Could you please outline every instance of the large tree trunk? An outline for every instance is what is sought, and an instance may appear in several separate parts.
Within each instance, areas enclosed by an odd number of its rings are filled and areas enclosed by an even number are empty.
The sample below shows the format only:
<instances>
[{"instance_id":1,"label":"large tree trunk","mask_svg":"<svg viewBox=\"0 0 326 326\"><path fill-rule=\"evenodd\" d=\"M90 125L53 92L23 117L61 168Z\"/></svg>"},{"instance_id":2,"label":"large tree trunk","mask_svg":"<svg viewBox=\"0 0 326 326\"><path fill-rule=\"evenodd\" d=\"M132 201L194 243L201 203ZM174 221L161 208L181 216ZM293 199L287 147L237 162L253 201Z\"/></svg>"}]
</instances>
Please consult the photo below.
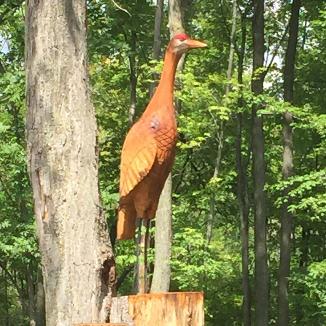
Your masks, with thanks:
<instances>
[{"instance_id":1,"label":"large tree trunk","mask_svg":"<svg viewBox=\"0 0 326 326\"><path fill-rule=\"evenodd\" d=\"M169 291L171 269L170 264L172 233L172 178L171 172L166 182L161 195L158 208L156 215L155 248L155 263L152 283L151 288L151 292ZM184 31L182 20L182 13L181 0L169 0L169 24L170 36L171 38L176 34ZM177 70L182 70L184 60L182 58L179 62Z\"/></svg>"},{"instance_id":2,"label":"large tree trunk","mask_svg":"<svg viewBox=\"0 0 326 326\"><path fill-rule=\"evenodd\" d=\"M281 217L281 228L280 251L279 280L278 296L279 304L279 325L284 326L289 325L289 313L288 290L288 284L290 273L291 251L291 236L293 215L287 210L291 202L287 202L282 206ZM301 4L301 0L293 0L289 28L289 35L285 59L284 74L284 100L291 103L293 102L294 75L295 69L295 65L296 49L298 36L299 14ZM285 180L293 175L293 138L291 125L293 121L293 115L289 112L285 112L283 118L283 162L282 173ZM284 189L284 196L288 196L290 189Z\"/></svg>"},{"instance_id":3,"label":"large tree trunk","mask_svg":"<svg viewBox=\"0 0 326 326\"><path fill-rule=\"evenodd\" d=\"M98 187L98 171L96 138L97 130L94 110L89 98L86 49L86 30L85 23L86 3L82 0L73 1L69 0L28 0L27 4L26 17L26 62L27 84L27 144L29 169L33 190L39 244L41 252L46 301L46 325L51 326L70 326L74 323L106 321L109 308L111 290L114 280L114 262L105 222L100 207Z\"/></svg>"},{"instance_id":4,"label":"large tree trunk","mask_svg":"<svg viewBox=\"0 0 326 326\"><path fill-rule=\"evenodd\" d=\"M243 311L243 322L244 326L251 326L251 305L249 271L249 205L248 192L247 171L249 159L246 162L242 154L243 115L240 111L237 115L236 128L236 165L238 177L237 180L237 193L239 209L240 221L241 252L242 262L242 277L243 299L242 309ZM245 13L241 15L241 43L238 61L238 82L240 86L240 95L238 103L239 108L244 107L244 101L242 95L243 74L246 39L246 20Z\"/></svg>"},{"instance_id":5,"label":"large tree trunk","mask_svg":"<svg viewBox=\"0 0 326 326\"><path fill-rule=\"evenodd\" d=\"M255 228L255 312L256 326L268 326L268 275L267 258L266 235L266 200L264 191L265 181L264 139L263 128L263 122L262 117L256 114L260 107L254 103L252 110L252 143L253 165L254 189ZM264 0L253 0L253 7L254 11L253 22L253 75L251 83L252 92L257 96L263 93L264 74L262 70L264 61Z\"/></svg>"}]
</instances>

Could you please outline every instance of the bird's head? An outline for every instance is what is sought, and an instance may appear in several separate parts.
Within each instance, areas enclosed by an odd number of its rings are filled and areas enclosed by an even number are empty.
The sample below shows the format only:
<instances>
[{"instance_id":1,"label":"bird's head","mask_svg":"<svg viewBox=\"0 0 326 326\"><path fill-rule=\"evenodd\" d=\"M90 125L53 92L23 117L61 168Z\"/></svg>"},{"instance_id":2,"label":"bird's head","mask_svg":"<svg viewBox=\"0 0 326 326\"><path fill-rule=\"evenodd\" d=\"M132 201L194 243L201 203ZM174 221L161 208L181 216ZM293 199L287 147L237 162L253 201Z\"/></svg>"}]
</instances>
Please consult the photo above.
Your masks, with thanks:
<instances>
[{"instance_id":1,"label":"bird's head","mask_svg":"<svg viewBox=\"0 0 326 326\"><path fill-rule=\"evenodd\" d=\"M170 48L173 52L177 54L181 54L185 53L189 50L196 48L202 48L207 46L208 45L204 43L196 40L191 39L188 35L184 33L179 33L181 34L177 34L171 39L170 44Z\"/></svg>"}]
</instances>

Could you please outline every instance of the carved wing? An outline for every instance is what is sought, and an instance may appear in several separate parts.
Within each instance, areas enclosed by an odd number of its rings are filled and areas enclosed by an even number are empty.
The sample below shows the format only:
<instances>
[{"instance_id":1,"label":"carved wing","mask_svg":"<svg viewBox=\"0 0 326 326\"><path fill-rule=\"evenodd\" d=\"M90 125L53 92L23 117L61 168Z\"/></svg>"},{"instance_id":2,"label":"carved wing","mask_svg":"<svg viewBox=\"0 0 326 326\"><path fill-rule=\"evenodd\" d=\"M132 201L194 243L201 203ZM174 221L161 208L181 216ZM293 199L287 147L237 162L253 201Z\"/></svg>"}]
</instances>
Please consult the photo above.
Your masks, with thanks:
<instances>
[{"instance_id":1,"label":"carved wing","mask_svg":"<svg viewBox=\"0 0 326 326\"><path fill-rule=\"evenodd\" d=\"M157 150L157 145L150 128L149 128L143 123L139 121L131 128L127 135L122 149L120 169L120 196L122 197L127 195L150 171L155 161Z\"/></svg>"}]
</instances>

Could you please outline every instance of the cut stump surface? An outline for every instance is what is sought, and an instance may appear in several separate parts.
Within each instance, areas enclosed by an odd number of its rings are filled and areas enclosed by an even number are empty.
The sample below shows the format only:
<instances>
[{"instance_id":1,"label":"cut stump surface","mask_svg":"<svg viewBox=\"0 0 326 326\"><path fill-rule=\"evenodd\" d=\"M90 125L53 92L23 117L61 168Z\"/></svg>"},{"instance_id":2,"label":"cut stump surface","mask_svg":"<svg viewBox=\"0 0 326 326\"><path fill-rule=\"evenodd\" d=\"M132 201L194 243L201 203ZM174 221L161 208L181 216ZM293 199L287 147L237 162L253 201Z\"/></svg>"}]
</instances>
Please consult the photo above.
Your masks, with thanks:
<instances>
[{"instance_id":1,"label":"cut stump surface","mask_svg":"<svg viewBox=\"0 0 326 326\"><path fill-rule=\"evenodd\" d=\"M204 319L203 296L202 292L167 292L162 293L156 293L144 294L113 298L110 321L113 323L125 323L129 326L204 326Z\"/></svg>"},{"instance_id":2,"label":"cut stump surface","mask_svg":"<svg viewBox=\"0 0 326 326\"><path fill-rule=\"evenodd\" d=\"M83 324L75 324L72 326L128 326L128 324L124 323L87 323Z\"/></svg>"}]
</instances>

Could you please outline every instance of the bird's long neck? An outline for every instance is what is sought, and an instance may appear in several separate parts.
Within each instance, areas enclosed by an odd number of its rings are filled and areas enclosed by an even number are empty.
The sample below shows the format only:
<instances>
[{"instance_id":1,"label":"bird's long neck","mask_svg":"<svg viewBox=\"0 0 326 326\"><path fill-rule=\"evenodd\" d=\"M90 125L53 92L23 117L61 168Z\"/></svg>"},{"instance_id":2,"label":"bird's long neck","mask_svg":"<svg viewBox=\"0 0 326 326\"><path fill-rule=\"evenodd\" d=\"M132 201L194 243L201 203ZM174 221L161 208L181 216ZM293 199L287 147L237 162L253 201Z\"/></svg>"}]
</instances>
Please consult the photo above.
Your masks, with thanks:
<instances>
[{"instance_id":1,"label":"bird's long neck","mask_svg":"<svg viewBox=\"0 0 326 326\"><path fill-rule=\"evenodd\" d=\"M169 49L166 52L164 60L163 68L160 80L156 90L153 96L152 101L163 99L161 100L167 103L169 102L173 103L173 95L175 76L178 62L181 56L176 54Z\"/></svg>"}]
</instances>

